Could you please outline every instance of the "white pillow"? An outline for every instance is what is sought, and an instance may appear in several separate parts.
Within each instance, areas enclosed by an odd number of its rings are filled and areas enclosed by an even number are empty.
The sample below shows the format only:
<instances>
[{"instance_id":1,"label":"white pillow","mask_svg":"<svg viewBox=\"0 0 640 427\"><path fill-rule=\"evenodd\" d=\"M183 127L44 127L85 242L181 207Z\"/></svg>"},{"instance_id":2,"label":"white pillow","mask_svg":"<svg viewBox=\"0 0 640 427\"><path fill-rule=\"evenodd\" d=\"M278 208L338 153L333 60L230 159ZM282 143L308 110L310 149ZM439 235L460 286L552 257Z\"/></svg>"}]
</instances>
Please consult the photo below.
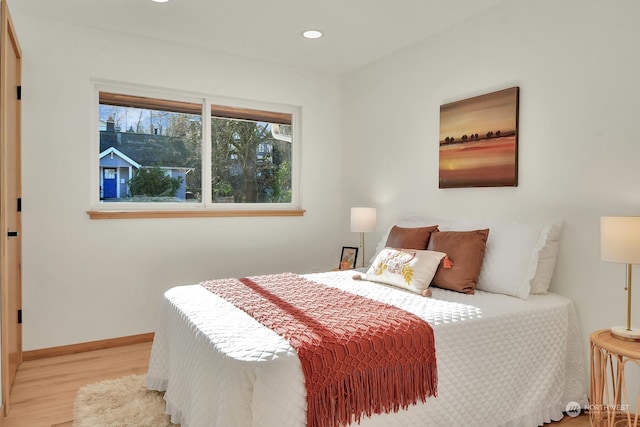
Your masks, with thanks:
<instances>
[{"instance_id":1,"label":"white pillow","mask_svg":"<svg viewBox=\"0 0 640 427\"><path fill-rule=\"evenodd\" d=\"M560 237L562 226L561 222L545 225L541 237L546 237L545 245L538 253L538 259L537 266L534 278L530 281L531 289L531 294L546 294L555 268L559 245Z\"/></svg>"},{"instance_id":2,"label":"white pillow","mask_svg":"<svg viewBox=\"0 0 640 427\"><path fill-rule=\"evenodd\" d=\"M428 288L445 253L425 250L384 248L377 255L374 261L366 274L366 279L372 281L379 282L391 285L420 294Z\"/></svg>"},{"instance_id":3,"label":"white pillow","mask_svg":"<svg viewBox=\"0 0 640 427\"><path fill-rule=\"evenodd\" d=\"M514 296L525 300L531 292L546 293L554 269L557 252L560 224L525 224L491 221L470 221L460 220L451 224L443 225L440 229L444 231L450 226L454 230L471 230L481 228L489 228L490 232L487 241L485 254L476 289Z\"/></svg>"}]
</instances>

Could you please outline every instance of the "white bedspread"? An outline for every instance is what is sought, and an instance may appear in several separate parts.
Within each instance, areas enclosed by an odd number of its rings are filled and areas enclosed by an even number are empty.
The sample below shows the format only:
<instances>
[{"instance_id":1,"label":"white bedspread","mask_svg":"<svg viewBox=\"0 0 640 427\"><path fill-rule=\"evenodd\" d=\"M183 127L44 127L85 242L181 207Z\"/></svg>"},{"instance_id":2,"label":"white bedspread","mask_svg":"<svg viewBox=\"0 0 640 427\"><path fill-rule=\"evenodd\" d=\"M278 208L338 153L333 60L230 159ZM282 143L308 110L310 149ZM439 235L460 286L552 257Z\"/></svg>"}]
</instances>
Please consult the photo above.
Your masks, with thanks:
<instances>
[{"instance_id":1,"label":"white bedspread","mask_svg":"<svg viewBox=\"0 0 640 427\"><path fill-rule=\"evenodd\" d=\"M433 288L433 298L427 298L394 288L370 282L351 280L353 272L339 271L305 275L308 279L398 306L419 316L430 323L434 328L438 369L438 396L400 412L364 418L360 425L365 427L412 426L535 426L560 418L569 401L587 406L585 379L579 329L572 301L558 295L533 295L526 301L512 297L479 291L474 296ZM146 385L153 390L166 390L165 398L172 421L186 427L300 427L306 424L304 378L297 355L288 342L240 310L198 285L171 288L165 295L159 325L155 334Z\"/></svg>"}]
</instances>

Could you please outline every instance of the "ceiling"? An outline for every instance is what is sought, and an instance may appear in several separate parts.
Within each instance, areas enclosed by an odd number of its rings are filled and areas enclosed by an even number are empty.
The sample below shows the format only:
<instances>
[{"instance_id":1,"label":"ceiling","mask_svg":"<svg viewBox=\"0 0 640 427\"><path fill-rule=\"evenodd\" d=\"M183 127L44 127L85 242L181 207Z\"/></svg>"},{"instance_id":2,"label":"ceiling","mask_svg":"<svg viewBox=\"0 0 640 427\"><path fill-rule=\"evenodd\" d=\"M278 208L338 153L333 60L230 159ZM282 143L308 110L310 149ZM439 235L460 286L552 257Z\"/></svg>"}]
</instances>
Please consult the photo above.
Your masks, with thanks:
<instances>
[{"instance_id":1,"label":"ceiling","mask_svg":"<svg viewBox=\"0 0 640 427\"><path fill-rule=\"evenodd\" d=\"M27 15L50 21L101 28L129 34L180 43L306 69L341 74L354 70L485 10L504 0L216 0L170 0L166 3L155 3L149 0L9 0L9 7L19 34L19 24ZM301 37L302 31L311 28L324 31L324 37L316 40L308 40Z\"/></svg>"}]
</instances>

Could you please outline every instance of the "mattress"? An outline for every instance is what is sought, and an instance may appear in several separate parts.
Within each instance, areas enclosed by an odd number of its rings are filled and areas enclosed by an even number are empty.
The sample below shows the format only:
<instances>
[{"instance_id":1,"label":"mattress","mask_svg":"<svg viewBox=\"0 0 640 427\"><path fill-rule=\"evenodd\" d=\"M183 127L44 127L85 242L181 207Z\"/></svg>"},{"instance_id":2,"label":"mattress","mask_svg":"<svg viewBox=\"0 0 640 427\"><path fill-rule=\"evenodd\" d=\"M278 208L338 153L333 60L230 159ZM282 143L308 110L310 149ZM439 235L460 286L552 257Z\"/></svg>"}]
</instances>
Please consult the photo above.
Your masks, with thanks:
<instances>
[{"instance_id":1,"label":"mattress","mask_svg":"<svg viewBox=\"0 0 640 427\"><path fill-rule=\"evenodd\" d=\"M434 288L432 297L428 298L382 284L352 279L352 270L303 275L307 279L393 305L415 314L431 324L435 336L438 376L438 396L395 413L381 414L363 418L360 425L365 427L466 425L483 426L535 426L561 418L568 404L587 407L585 376L579 328L572 301L557 294L531 295L527 300L480 291L470 295ZM166 409L174 423L181 423L183 427L300 427L306 425L306 406L304 378L296 352L287 341L226 301L197 284L172 288L165 293L152 348L146 382L149 389L165 391Z\"/></svg>"}]
</instances>

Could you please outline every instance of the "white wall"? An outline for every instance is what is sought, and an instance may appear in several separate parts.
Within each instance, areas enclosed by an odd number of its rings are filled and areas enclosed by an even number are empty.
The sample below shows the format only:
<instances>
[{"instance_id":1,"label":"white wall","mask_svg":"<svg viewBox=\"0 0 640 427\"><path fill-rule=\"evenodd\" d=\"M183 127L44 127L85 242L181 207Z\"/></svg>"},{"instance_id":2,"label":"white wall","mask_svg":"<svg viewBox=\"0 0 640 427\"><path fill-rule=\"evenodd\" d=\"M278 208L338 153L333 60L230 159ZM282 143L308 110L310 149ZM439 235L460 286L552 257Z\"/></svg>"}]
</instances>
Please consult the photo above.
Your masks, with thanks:
<instances>
[{"instance_id":1,"label":"white wall","mask_svg":"<svg viewBox=\"0 0 640 427\"><path fill-rule=\"evenodd\" d=\"M602 1L598 0L505 1L489 11L346 76L343 83L344 161L344 200L378 206L379 224L377 232L366 239L371 248L389 224L403 215L425 213L440 216L498 218L520 221L554 218L564 219L561 247L552 290L575 300L586 353L591 331L626 322L625 266L599 261L599 217L606 215L640 215L640 150L638 121L640 117L640 57L638 53L640 2L633 0ZM438 189L439 105L511 86L520 86L519 159L519 186L514 188ZM634 293L635 326L640 325L640 292Z\"/></svg>"},{"instance_id":2,"label":"white wall","mask_svg":"<svg viewBox=\"0 0 640 427\"><path fill-rule=\"evenodd\" d=\"M290 69L173 44L45 22L13 14L23 51L23 263L24 351L154 331L163 291L175 285L190 284L206 279L288 271L299 272L329 269L337 265L341 246L348 243L340 240L340 139L335 130L341 128L340 81L338 77ZM97 131L88 120L92 109L92 78L98 78L171 89L301 106L303 116L301 164L301 188L302 208L308 210L303 217L273 218L212 218L129 220L90 220L86 212L89 208L90 134Z\"/></svg>"}]
</instances>

